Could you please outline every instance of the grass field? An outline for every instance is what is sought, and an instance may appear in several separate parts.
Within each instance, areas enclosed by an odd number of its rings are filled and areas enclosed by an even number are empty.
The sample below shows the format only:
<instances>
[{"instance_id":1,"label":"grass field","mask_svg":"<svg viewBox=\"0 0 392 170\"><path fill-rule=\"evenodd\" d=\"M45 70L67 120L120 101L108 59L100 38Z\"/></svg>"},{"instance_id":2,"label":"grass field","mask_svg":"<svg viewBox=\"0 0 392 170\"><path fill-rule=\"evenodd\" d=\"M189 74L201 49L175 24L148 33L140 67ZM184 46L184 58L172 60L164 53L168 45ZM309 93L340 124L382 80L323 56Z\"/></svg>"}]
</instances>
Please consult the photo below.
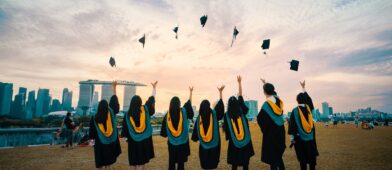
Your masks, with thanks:
<instances>
[{"instance_id":1,"label":"grass field","mask_svg":"<svg viewBox=\"0 0 392 170\"><path fill-rule=\"evenodd\" d=\"M318 161L317 169L392 169L392 127L377 127L373 130L363 130L352 125L340 125L335 128L329 127L325 127L321 124L316 124L318 148L320 153ZM29 148L23 147L12 149L6 149L0 150L0 169L66 169L94 169L95 167L93 152L93 148L89 147L77 148L69 150L65 150L59 146L43 146ZM168 155L166 139L159 136L153 136L155 152L155 156L146 167L146 169L167 169L168 163ZM251 158L250 165L250 169L268 169L268 166L260 161L261 147L261 133L257 125L251 123L251 131L253 144L256 154ZM191 142L191 155L186 165L186 169L200 169L198 154L199 143ZM112 169L127 169L128 165L127 144L121 139L122 153L117 161L112 167ZM299 164L296 159L294 149L287 148L284 154L284 160L287 169L299 169ZM227 141L222 141L222 152L218 169L231 169L226 160L227 154ZM289 140L287 136L287 145L289 145Z\"/></svg>"}]
</instances>

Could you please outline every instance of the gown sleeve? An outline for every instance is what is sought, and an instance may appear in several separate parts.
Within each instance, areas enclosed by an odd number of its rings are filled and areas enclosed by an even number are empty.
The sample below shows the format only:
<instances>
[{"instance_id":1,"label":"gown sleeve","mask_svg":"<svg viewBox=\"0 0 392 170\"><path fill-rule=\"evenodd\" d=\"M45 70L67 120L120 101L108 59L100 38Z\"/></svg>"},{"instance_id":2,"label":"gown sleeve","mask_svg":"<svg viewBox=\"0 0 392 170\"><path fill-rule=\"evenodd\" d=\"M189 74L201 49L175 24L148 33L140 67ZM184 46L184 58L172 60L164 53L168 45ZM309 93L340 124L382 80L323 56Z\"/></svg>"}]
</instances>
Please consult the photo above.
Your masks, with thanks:
<instances>
[{"instance_id":1,"label":"gown sleeve","mask_svg":"<svg viewBox=\"0 0 392 170\"><path fill-rule=\"evenodd\" d=\"M197 130L196 126L199 126L196 124L194 124L192 135L192 138L191 136L192 141L196 142L197 141L199 140L197 132Z\"/></svg>"},{"instance_id":2,"label":"gown sleeve","mask_svg":"<svg viewBox=\"0 0 392 170\"><path fill-rule=\"evenodd\" d=\"M220 99L214 108L214 109L216 113L217 119L220 120L223 118L224 114L224 104L222 100L223 99Z\"/></svg>"},{"instance_id":3,"label":"gown sleeve","mask_svg":"<svg viewBox=\"0 0 392 170\"><path fill-rule=\"evenodd\" d=\"M191 101L189 100L184 104L183 108L186 110L187 114L187 118L192 120L193 121L194 114L193 109L191 103Z\"/></svg>"},{"instance_id":4,"label":"gown sleeve","mask_svg":"<svg viewBox=\"0 0 392 170\"><path fill-rule=\"evenodd\" d=\"M154 115L155 113L155 98L154 96L150 96L148 100L146 101L145 106L148 108L150 116Z\"/></svg>"},{"instance_id":5,"label":"gown sleeve","mask_svg":"<svg viewBox=\"0 0 392 170\"><path fill-rule=\"evenodd\" d=\"M90 121L89 130L89 139L95 139L96 137L96 129L94 123L94 117L92 116Z\"/></svg>"},{"instance_id":6,"label":"gown sleeve","mask_svg":"<svg viewBox=\"0 0 392 170\"><path fill-rule=\"evenodd\" d=\"M115 114L119 113L120 105L119 107L118 97L115 95L113 95L110 100L109 105L109 107L114 111L114 115Z\"/></svg>"},{"instance_id":7,"label":"gown sleeve","mask_svg":"<svg viewBox=\"0 0 392 170\"><path fill-rule=\"evenodd\" d=\"M230 136L228 127L227 123L227 119L225 118L223 118L224 122L223 125L223 129L225 133L225 139L228 140L229 140L229 136L230 138L229 134Z\"/></svg>"},{"instance_id":8,"label":"gown sleeve","mask_svg":"<svg viewBox=\"0 0 392 170\"><path fill-rule=\"evenodd\" d=\"M311 111L314 110L314 106L311 98L306 91L305 93L304 91L305 96L306 100L305 98L305 103L309 106Z\"/></svg>"},{"instance_id":9,"label":"gown sleeve","mask_svg":"<svg viewBox=\"0 0 392 170\"><path fill-rule=\"evenodd\" d=\"M261 129L262 133L267 133L269 132L269 128L272 127L271 120L270 121L269 117L266 112L262 109L261 109L257 117L257 121L259 125L259 126Z\"/></svg>"},{"instance_id":10,"label":"gown sleeve","mask_svg":"<svg viewBox=\"0 0 392 170\"><path fill-rule=\"evenodd\" d=\"M160 136L165 137L167 137L166 124L167 115L165 115L163 119L163 121L161 127Z\"/></svg>"},{"instance_id":11,"label":"gown sleeve","mask_svg":"<svg viewBox=\"0 0 392 170\"><path fill-rule=\"evenodd\" d=\"M246 106L244 101L243 96L239 96L238 99L242 112L242 114L246 115L247 114L249 110L247 106Z\"/></svg>"},{"instance_id":12,"label":"gown sleeve","mask_svg":"<svg viewBox=\"0 0 392 170\"><path fill-rule=\"evenodd\" d=\"M296 135L298 132L297 125L295 121L294 110L294 108L291 113L291 115L289 121L288 134L291 135Z\"/></svg>"},{"instance_id":13,"label":"gown sleeve","mask_svg":"<svg viewBox=\"0 0 392 170\"><path fill-rule=\"evenodd\" d=\"M129 135L128 130L128 126L126 120L127 113L125 113L124 116L123 120L122 131L121 136L123 137L127 137L128 139Z\"/></svg>"}]
</instances>

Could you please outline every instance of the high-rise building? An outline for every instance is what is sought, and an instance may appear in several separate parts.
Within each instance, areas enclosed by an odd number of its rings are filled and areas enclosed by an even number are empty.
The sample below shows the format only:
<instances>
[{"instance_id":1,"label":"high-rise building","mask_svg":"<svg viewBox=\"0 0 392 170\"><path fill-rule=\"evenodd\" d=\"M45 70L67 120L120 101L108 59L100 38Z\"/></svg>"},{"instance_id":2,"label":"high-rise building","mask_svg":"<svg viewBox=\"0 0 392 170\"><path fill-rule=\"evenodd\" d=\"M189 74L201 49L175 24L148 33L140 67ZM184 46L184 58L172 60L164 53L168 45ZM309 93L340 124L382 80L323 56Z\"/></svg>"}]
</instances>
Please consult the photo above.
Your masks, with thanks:
<instances>
[{"instance_id":1,"label":"high-rise building","mask_svg":"<svg viewBox=\"0 0 392 170\"><path fill-rule=\"evenodd\" d=\"M6 115L10 114L12 102L13 90L13 84L11 83L4 83L0 82L0 115Z\"/></svg>"},{"instance_id":2,"label":"high-rise building","mask_svg":"<svg viewBox=\"0 0 392 170\"><path fill-rule=\"evenodd\" d=\"M11 111L12 112L11 116L15 118L19 118L23 119L25 115L24 114L24 107L23 98L24 94L17 94L16 96L15 94L14 102L13 100Z\"/></svg>"},{"instance_id":3,"label":"high-rise building","mask_svg":"<svg viewBox=\"0 0 392 170\"><path fill-rule=\"evenodd\" d=\"M62 105L62 109L64 110L68 110L68 111L72 109L72 98L73 94L72 91L69 91L68 88L64 88L63 90L62 103L61 101Z\"/></svg>"},{"instance_id":4,"label":"high-rise building","mask_svg":"<svg viewBox=\"0 0 392 170\"><path fill-rule=\"evenodd\" d=\"M245 104L249 109L247 116L248 119L253 120L256 116L257 118L258 112L258 104L257 100L247 100L249 101L245 101Z\"/></svg>"},{"instance_id":5,"label":"high-rise building","mask_svg":"<svg viewBox=\"0 0 392 170\"><path fill-rule=\"evenodd\" d=\"M51 112L57 111L61 111L62 109L62 107L60 101L57 99L53 99L51 107L50 111L51 109Z\"/></svg>"},{"instance_id":6,"label":"high-rise building","mask_svg":"<svg viewBox=\"0 0 392 170\"><path fill-rule=\"evenodd\" d=\"M327 102L323 102L322 104L323 116L321 117L326 118L330 115L329 104Z\"/></svg>"},{"instance_id":7,"label":"high-rise building","mask_svg":"<svg viewBox=\"0 0 392 170\"><path fill-rule=\"evenodd\" d=\"M327 109L329 109L329 114L332 115L334 114L333 109L331 106Z\"/></svg>"},{"instance_id":8,"label":"high-rise building","mask_svg":"<svg viewBox=\"0 0 392 170\"><path fill-rule=\"evenodd\" d=\"M133 96L136 95L136 86L124 86L124 94L123 111L128 111L130 106L130 102Z\"/></svg>"},{"instance_id":9,"label":"high-rise building","mask_svg":"<svg viewBox=\"0 0 392 170\"><path fill-rule=\"evenodd\" d=\"M48 114L49 113L49 109L50 105L51 97L49 94L49 89L39 89L37 94L36 109L34 117L40 117Z\"/></svg>"},{"instance_id":10,"label":"high-rise building","mask_svg":"<svg viewBox=\"0 0 392 170\"><path fill-rule=\"evenodd\" d=\"M80 84L79 91L79 100L78 102L77 113L81 113L84 115L85 115L91 111L93 94L94 92L94 85L92 84Z\"/></svg>"},{"instance_id":11,"label":"high-rise building","mask_svg":"<svg viewBox=\"0 0 392 170\"><path fill-rule=\"evenodd\" d=\"M111 97L112 97L113 93L112 85L110 84L103 84L101 88L102 88L101 91L101 100L105 100L109 102Z\"/></svg>"},{"instance_id":12,"label":"high-rise building","mask_svg":"<svg viewBox=\"0 0 392 170\"><path fill-rule=\"evenodd\" d=\"M24 108L26 104L27 91L27 88L23 87L19 87L19 91L18 94L22 94L23 95L22 98L22 104Z\"/></svg>"},{"instance_id":13,"label":"high-rise building","mask_svg":"<svg viewBox=\"0 0 392 170\"><path fill-rule=\"evenodd\" d=\"M98 108L99 99L99 95L98 91L94 91L93 97L92 100L92 112L96 112L97 108Z\"/></svg>"},{"instance_id":14,"label":"high-rise building","mask_svg":"<svg viewBox=\"0 0 392 170\"><path fill-rule=\"evenodd\" d=\"M30 91L28 95L28 98L26 106L26 115L25 119L29 119L28 120L32 119L35 114L36 103L35 96L35 91L33 90L34 91Z\"/></svg>"}]
</instances>

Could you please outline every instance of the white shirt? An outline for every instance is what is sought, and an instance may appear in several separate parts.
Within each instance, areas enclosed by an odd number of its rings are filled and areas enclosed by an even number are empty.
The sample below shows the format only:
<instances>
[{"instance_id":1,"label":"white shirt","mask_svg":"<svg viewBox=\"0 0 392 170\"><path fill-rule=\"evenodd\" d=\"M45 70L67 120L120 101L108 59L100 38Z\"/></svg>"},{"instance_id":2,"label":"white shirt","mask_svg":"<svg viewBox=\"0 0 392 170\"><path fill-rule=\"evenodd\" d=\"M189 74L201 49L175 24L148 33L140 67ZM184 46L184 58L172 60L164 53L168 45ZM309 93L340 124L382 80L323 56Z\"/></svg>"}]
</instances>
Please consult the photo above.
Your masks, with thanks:
<instances>
[{"instance_id":1,"label":"white shirt","mask_svg":"<svg viewBox=\"0 0 392 170\"><path fill-rule=\"evenodd\" d=\"M267 100L270 100L274 103L276 103L276 98L272 95L268 97L267 96Z\"/></svg>"}]
</instances>

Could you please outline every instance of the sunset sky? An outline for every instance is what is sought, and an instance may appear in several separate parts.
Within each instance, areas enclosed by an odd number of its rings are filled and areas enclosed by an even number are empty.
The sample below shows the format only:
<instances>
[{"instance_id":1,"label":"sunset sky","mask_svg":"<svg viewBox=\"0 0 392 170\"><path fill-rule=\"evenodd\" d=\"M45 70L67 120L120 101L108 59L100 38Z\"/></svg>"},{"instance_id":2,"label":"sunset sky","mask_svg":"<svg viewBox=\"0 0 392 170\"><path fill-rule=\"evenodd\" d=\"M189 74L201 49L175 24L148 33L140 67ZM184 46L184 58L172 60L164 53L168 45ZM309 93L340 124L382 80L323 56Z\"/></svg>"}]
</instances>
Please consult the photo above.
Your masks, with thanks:
<instances>
[{"instance_id":1,"label":"sunset sky","mask_svg":"<svg viewBox=\"0 0 392 170\"><path fill-rule=\"evenodd\" d=\"M77 104L79 93L79 81L88 79L109 80L129 80L148 84L153 81L159 80L156 103L158 111L167 111L170 98L175 95L179 96L184 104L189 95L188 86L195 85L193 105L199 106L202 99L209 99L212 103L219 98L216 86L225 84L224 100L237 93L236 75L242 75L244 98L259 100L259 107L265 99L262 93L261 77L274 84L278 94L285 103L285 111L290 111L295 105L296 94L301 91L299 80L307 80L307 90L318 108L324 100L334 107L334 112L346 112L369 106L381 111L392 113L392 0L316 0L312 1L234 0L218 0L176 1L164 0L72 1L48 0L44 1L2 0L0 4L0 81L14 83L14 95L20 85L32 90L48 87L53 98L61 98L62 89L68 87L74 92L73 107ZM263 39L271 38L271 45L265 56L260 47ZM151 86L139 88L137 92L145 100L151 93ZM300 61L299 72L289 70L289 62L292 58ZM234 46L230 47L234 25L240 31ZM110 56L116 57L117 68L111 68L108 62ZM202 29L199 19L203 15L208 15L206 26ZM146 33L146 44L144 50L138 40ZM175 26L179 26L178 41L172 30ZM119 96L121 100L123 90L119 88Z\"/></svg>"}]
</instances>

